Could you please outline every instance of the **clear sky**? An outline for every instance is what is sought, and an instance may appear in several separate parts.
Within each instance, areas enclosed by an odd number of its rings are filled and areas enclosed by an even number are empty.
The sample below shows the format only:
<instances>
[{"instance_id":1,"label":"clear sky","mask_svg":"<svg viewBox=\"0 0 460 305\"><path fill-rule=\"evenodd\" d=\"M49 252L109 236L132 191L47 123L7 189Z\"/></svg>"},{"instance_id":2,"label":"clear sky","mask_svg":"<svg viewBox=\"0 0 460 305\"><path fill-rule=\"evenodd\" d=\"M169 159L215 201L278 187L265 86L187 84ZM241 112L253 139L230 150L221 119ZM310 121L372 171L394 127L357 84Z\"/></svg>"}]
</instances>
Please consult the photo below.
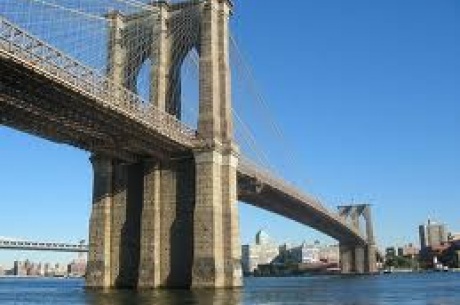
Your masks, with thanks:
<instances>
[{"instance_id":1,"label":"clear sky","mask_svg":"<svg viewBox=\"0 0 460 305\"><path fill-rule=\"evenodd\" d=\"M248 112L241 115L252 120L251 125L276 168L286 177L296 182L307 192L319 197L329 207L352 202L369 202L373 204L377 238L381 246L418 242L417 227L429 217L447 224L452 231L460 231L460 5L457 0L340 0L235 1L235 13L232 23L233 31L252 69L258 85L283 131L285 144L257 129L259 118ZM87 237L91 197L92 176L88 153L66 146L57 145L0 126L0 236L75 242ZM246 205L240 204L241 237L243 242L251 242L257 230L263 227L277 242L321 239L330 242L325 236L299 224ZM76 255L37 254L2 251L0 255L0 264L27 257L44 260L68 260ZM286 151L295 156L295 164L285 162ZM244 112L245 106L235 101L235 106Z\"/></svg>"}]
</instances>

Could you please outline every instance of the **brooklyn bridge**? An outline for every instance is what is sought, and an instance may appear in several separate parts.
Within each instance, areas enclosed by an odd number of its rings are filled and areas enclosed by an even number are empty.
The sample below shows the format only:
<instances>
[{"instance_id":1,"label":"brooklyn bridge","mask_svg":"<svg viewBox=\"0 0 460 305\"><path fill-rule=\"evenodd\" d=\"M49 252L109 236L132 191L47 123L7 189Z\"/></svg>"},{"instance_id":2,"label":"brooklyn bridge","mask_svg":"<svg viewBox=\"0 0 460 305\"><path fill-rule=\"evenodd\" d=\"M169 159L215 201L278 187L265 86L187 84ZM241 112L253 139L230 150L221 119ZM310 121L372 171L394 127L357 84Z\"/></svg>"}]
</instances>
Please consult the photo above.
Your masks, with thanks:
<instances>
[{"instance_id":1,"label":"brooklyn bridge","mask_svg":"<svg viewBox=\"0 0 460 305\"><path fill-rule=\"evenodd\" d=\"M8 0L0 5L0 124L58 143L65 144L90 152L94 174L93 201L89 229L89 251L86 283L89 288L127 288L185 287L200 288L237 287L242 285L241 258L238 218L238 200L296 221L331 236L340 243L341 271L346 274L374 273L376 250L370 205L341 206L337 212L330 210L320 201L264 168L244 157L235 138L230 51L233 43L229 23L235 7L230 0L153 1L148 4L135 0L117 1L100 0L88 1L25 0L17 1ZM199 102L197 120L193 128L182 120L184 109L181 78L183 62L189 55L198 68ZM74 21L99 24L104 34L95 45L102 54L100 62L96 55L80 49L86 44L90 45L91 28L80 27L79 44L61 33L65 30L52 25L53 11L68 17L69 32ZM150 76L148 96L141 96L137 87L139 74L146 62Z\"/></svg>"}]
</instances>

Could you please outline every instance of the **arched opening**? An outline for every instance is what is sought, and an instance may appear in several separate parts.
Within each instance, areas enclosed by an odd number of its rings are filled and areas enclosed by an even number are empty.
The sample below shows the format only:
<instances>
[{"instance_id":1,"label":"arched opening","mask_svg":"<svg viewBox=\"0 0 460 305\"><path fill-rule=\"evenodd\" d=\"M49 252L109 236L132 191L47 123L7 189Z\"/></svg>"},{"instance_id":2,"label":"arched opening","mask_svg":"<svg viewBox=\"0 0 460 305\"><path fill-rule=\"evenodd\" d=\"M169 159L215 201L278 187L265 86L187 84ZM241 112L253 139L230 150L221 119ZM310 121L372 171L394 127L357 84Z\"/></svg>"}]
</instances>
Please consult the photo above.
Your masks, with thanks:
<instances>
[{"instance_id":1,"label":"arched opening","mask_svg":"<svg viewBox=\"0 0 460 305\"><path fill-rule=\"evenodd\" d=\"M137 94L143 98L147 102L151 101L152 89L152 66L152 60L148 57L142 64L139 69L137 74L136 81L136 85L135 89Z\"/></svg>"},{"instance_id":2,"label":"arched opening","mask_svg":"<svg viewBox=\"0 0 460 305\"><path fill-rule=\"evenodd\" d=\"M180 93L181 107L181 121L192 128L197 129L198 124L199 104L199 57L196 49L192 49L185 57L181 66L180 74L180 79L181 89Z\"/></svg>"},{"instance_id":3,"label":"arched opening","mask_svg":"<svg viewBox=\"0 0 460 305\"><path fill-rule=\"evenodd\" d=\"M367 234L367 229L366 231L367 225L367 223L365 218L361 215L361 217L359 219L359 224L360 234L361 232L362 236L364 236L368 237Z\"/></svg>"}]
</instances>

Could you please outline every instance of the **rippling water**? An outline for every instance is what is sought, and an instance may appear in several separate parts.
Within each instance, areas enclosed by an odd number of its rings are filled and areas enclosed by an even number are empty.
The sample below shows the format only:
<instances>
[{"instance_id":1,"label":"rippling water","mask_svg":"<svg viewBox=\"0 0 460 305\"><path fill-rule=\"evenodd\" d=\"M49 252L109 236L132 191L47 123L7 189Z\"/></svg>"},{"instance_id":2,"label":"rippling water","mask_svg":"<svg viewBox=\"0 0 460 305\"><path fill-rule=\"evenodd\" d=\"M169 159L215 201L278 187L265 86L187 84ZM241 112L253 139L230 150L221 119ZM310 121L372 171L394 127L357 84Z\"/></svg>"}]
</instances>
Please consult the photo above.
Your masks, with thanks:
<instances>
[{"instance_id":1,"label":"rippling water","mask_svg":"<svg viewBox=\"0 0 460 305\"><path fill-rule=\"evenodd\" d=\"M103 292L85 291L83 280L67 279L0 279L0 305L33 305L42 304L89 305L167 305L218 304L222 305L231 304L246 305L265 304L300 304L317 305L321 304L346 305L385 305L389 304L426 305L460 305L460 273L428 273L424 274L402 274L354 277L328 276L280 278L245 278L245 287L237 290L169 291L164 290L144 292L121 291Z\"/></svg>"}]
</instances>

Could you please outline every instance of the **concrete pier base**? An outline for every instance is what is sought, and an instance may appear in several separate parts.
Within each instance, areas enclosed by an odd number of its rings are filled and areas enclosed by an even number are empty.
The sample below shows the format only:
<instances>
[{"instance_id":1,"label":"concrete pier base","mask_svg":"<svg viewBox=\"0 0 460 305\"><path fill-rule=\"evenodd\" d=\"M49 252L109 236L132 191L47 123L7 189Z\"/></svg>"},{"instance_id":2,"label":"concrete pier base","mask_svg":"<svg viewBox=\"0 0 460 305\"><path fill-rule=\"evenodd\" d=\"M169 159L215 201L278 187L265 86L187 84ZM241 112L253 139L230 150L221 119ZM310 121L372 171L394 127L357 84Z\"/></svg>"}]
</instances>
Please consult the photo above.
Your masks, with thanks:
<instances>
[{"instance_id":1,"label":"concrete pier base","mask_svg":"<svg viewBox=\"0 0 460 305\"><path fill-rule=\"evenodd\" d=\"M346 245L341 244L339 248L340 254L340 266L342 274L350 274L354 272L354 251L353 247Z\"/></svg>"},{"instance_id":2,"label":"concrete pier base","mask_svg":"<svg viewBox=\"0 0 460 305\"><path fill-rule=\"evenodd\" d=\"M196 202L194 224L194 255L192 281L192 288L199 288L238 287L242 285L241 256L239 238L237 203L236 176L237 158L232 154L222 155L219 151L211 150L195 152L196 166Z\"/></svg>"},{"instance_id":3,"label":"concrete pier base","mask_svg":"<svg viewBox=\"0 0 460 305\"><path fill-rule=\"evenodd\" d=\"M111 287L130 288L136 287L139 273L141 237L141 220L143 205L143 164L127 165L102 156L93 156L92 160L94 171L94 180L93 203L90 221L90 250L88 260L87 280L86 285L92 288L107 288Z\"/></svg>"},{"instance_id":4,"label":"concrete pier base","mask_svg":"<svg viewBox=\"0 0 460 305\"><path fill-rule=\"evenodd\" d=\"M371 274L377 272L376 261L376 249L375 245L344 245L340 244L340 265L342 274Z\"/></svg>"},{"instance_id":5,"label":"concrete pier base","mask_svg":"<svg viewBox=\"0 0 460 305\"><path fill-rule=\"evenodd\" d=\"M369 274L373 274L378 272L377 263L377 257L376 259L377 253L377 248L375 244L370 244L365 247L365 260L366 258L364 272Z\"/></svg>"},{"instance_id":6,"label":"concrete pier base","mask_svg":"<svg viewBox=\"0 0 460 305\"><path fill-rule=\"evenodd\" d=\"M92 210L90 219L89 234L89 247L90 251L88 255L86 286L92 288L112 287L111 278L111 254L112 196L112 188L113 170L112 159L95 156L90 159L93 165L94 173L93 199Z\"/></svg>"},{"instance_id":7,"label":"concrete pier base","mask_svg":"<svg viewBox=\"0 0 460 305\"><path fill-rule=\"evenodd\" d=\"M197 154L197 160L190 156L167 162L149 160L134 164L123 164L115 160L98 156L92 156L94 172L94 192L93 205L90 223L90 250L88 260L87 288L130 288L149 289L162 287L167 288L208 288L241 286L240 250L236 193L236 156L222 157L221 153L212 151Z\"/></svg>"},{"instance_id":8,"label":"concrete pier base","mask_svg":"<svg viewBox=\"0 0 460 305\"><path fill-rule=\"evenodd\" d=\"M109 45L109 75L113 82L135 91L136 74L126 75L127 71L137 71L148 57L153 59L150 100L152 104L163 111L180 119L181 112L180 89L180 67L188 52L194 48L199 49L199 86L200 98L197 136L197 145L185 152L168 152L158 156L159 160L143 160L135 164L122 164L115 160L94 157L94 195L90 229L90 248L87 287L154 288L160 287L197 288L236 287L242 285L241 257L238 224L237 189L237 150L233 143L230 60L229 53L229 21L234 5L230 0L208 0L176 5L163 1L151 5L157 6L158 13L153 26L159 29L157 40L146 53L136 54L139 41L132 41L125 33L142 28L145 33L150 33L147 29L152 26L152 18L143 14L124 16L115 11L108 15L110 35L114 38ZM186 31L195 32L186 41L169 32L169 25L176 21L180 27L182 18L188 18ZM149 45L150 34L143 43ZM138 56L137 60L129 60L130 56Z\"/></svg>"}]
</instances>

